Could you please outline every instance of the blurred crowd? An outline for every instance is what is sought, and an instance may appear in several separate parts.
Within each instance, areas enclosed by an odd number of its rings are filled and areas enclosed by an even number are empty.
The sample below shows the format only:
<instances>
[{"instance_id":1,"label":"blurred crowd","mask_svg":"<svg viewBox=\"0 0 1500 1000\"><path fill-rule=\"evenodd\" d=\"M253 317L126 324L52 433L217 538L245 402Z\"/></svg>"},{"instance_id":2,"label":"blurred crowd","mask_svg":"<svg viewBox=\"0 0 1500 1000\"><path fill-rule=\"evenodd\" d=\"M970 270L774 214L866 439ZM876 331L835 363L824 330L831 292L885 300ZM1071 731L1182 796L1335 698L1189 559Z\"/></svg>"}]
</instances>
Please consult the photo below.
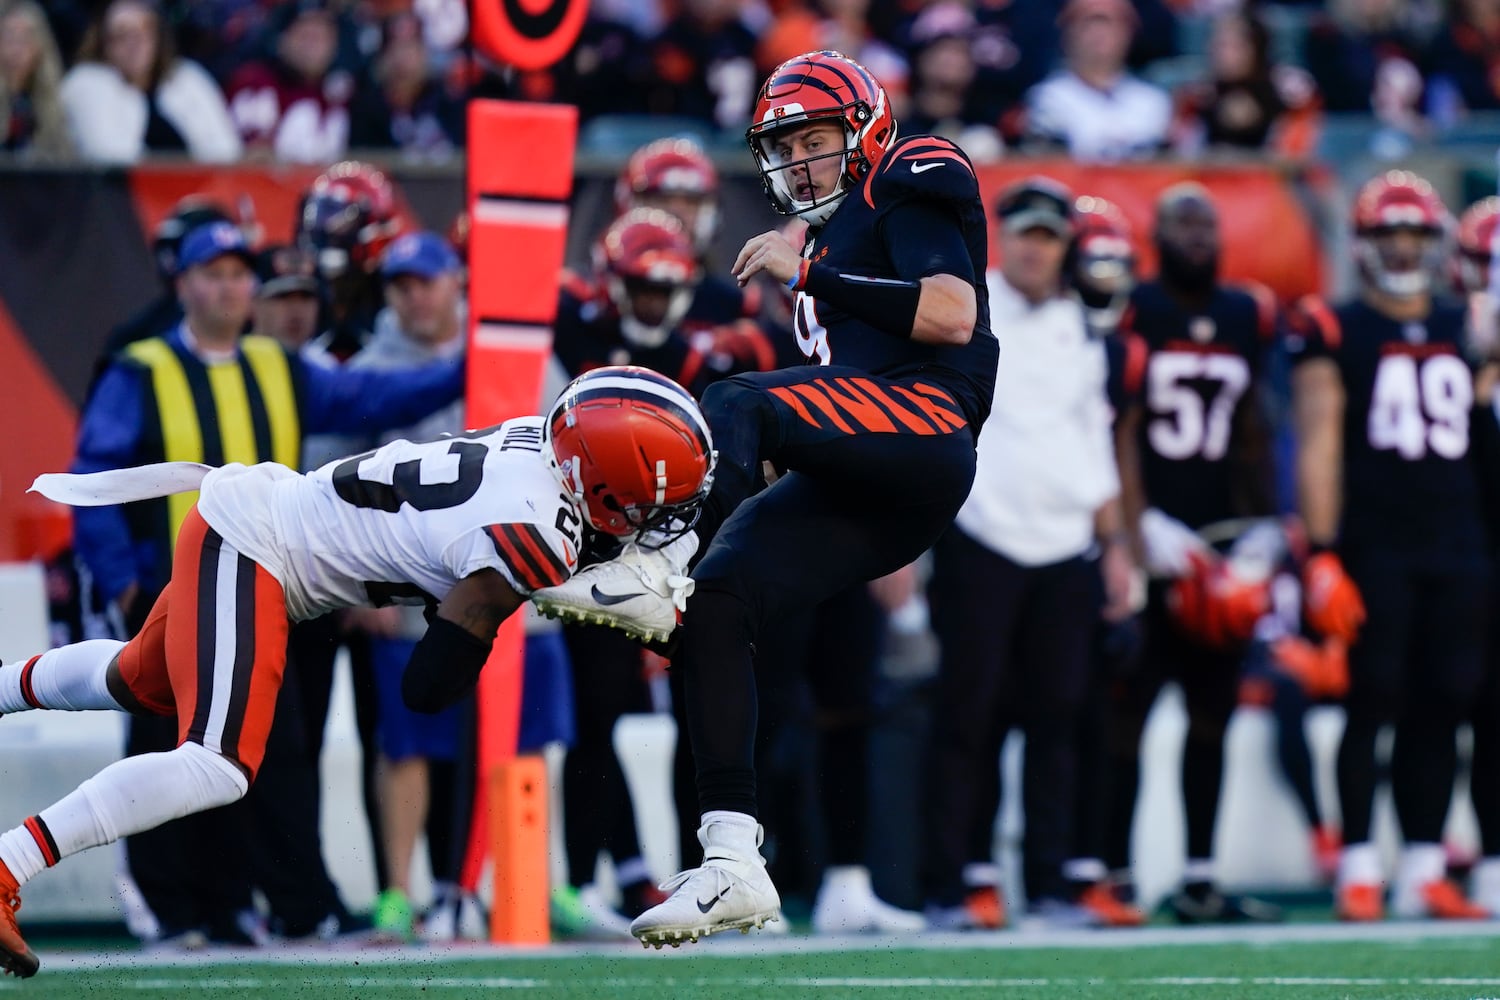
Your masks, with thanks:
<instances>
[{"instance_id":1,"label":"blurred crowd","mask_svg":"<svg viewBox=\"0 0 1500 1000\"><path fill-rule=\"evenodd\" d=\"M181 155L210 163L255 158L327 163L355 150L392 150L415 159L446 159L464 144L464 99L484 95L575 104L583 117L670 114L709 133L739 134L757 82L777 63L803 50L832 47L862 61L884 82L902 129L956 138L978 160L1007 150L1064 147L1079 158L1119 159L1220 148L1305 157L1315 142L1320 111L1375 115L1399 143L1457 125L1467 113L1500 110L1500 5L1494 0L1338 0L1327 3L1212 0L681 0L601 0L592 4L578 46L551 69L521 72L491 64L468 49L468 8L459 0L49 0L8 0L0 6L0 149L40 159L130 163L149 155Z\"/></svg>"}]
</instances>

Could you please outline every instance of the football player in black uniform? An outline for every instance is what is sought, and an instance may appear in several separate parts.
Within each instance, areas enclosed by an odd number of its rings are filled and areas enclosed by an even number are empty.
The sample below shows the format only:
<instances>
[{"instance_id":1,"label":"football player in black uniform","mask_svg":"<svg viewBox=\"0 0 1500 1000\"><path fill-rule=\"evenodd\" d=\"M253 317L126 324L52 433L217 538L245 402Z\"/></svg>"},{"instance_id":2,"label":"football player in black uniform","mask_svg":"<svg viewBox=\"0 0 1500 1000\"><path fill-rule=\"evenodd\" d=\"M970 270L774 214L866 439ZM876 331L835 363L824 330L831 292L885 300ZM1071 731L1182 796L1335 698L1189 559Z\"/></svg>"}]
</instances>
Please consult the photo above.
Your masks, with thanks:
<instances>
[{"instance_id":1,"label":"football player in black uniform","mask_svg":"<svg viewBox=\"0 0 1500 1000\"><path fill-rule=\"evenodd\" d=\"M1470 789L1479 829L1482 859L1473 873L1472 898L1493 916L1500 916L1500 606L1500 588L1492 586L1490 623L1485 678L1472 718L1473 744L1470 772ZM1500 197L1490 196L1471 205L1460 218L1458 237L1459 290L1469 302L1470 353L1488 360L1496 356L1500 327L1500 275L1496 273L1493 249L1500 230ZM1493 568L1500 555L1500 433L1485 435L1491 425L1481 421L1474 426L1476 456L1482 469L1483 507L1488 513ZM1490 365L1476 377L1476 405L1493 407L1494 389L1500 365Z\"/></svg>"},{"instance_id":2,"label":"football player in black uniform","mask_svg":"<svg viewBox=\"0 0 1500 1000\"><path fill-rule=\"evenodd\" d=\"M626 573L592 572L575 588L555 588L537 599L542 609L628 625L635 594L668 585L699 539L710 543L696 569L676 667L684 673L690 734L697 765L705 861L669 882L673 896L635 920L631 931L648 944L678 943L725 929L758 926L778 916L779 898L760 858L753 748L756 726L755 641L785 607L810 607L854 584L899 570L928 548L952 520L973 482L976 437L992 398L998 351L988 327L986 218L973 167L958 147L943 139L920 135L897 140L886 93L865 69L837 52L813 52L780 65L761 88L748 139L774 207L810 225L802 252L775 231L752 238L731 267L741 284L764 272L797 292L794 308L797 342L811 366L738 376L716 383L703 396L720 458L712 494L691 534L660 548L625 553ZM763 459L785 472L762 490Z\"/></svg>"},{"instance_id":3,"label":"football player in black uniform","mask_svg":"<svg viewBox=\"0 0 1500 1000\"><path fill-rule=\"evenodd\" d=\"M1471 712L1482 674L1489 575L1475 464L1471 457L1471 422L1495 420L1492 410L1476 409L1474 376L1467 359L1464 308L1434 298L1432 286L1442 266L1449 215L1429 183L1410 172L1392 171L1365 184L1355 204L1355 251L1360 280L1359 297L1332 310L1314 298L1297 303L1287 344L1292 361L1299 500L1313 552L1304 572L1305 618L1318 631L1351 639L1346 724L1337 760L1344 842L1335 900L1340 918L1376 921L1384 912L1382 864L1370 836L1378 731L1395 724L1389 776L1404 845L1391 906L1401 916L1474 919L1485 915L1447 878L1441 838L1454 783L1456 728Z\"/></svg>"},{"instance_id":4,"label":"football player in black uniform","mask_svg":"<svg viewBox=\"0 0 1500 1000\"><path fill-rule=\"evenodd\" d=\"M1181 922L1271 920L1279 915L1262 903L1220 893L1215 886L1212 857L1223 770L1225 729L1236 702L1243 644L1221 649L1190 639L1169 612L1167 596L1174 579L1212 567L1216 556L1189 540L1200 527L1231 518L1272 513L1272 498L1266 434L1255 387L1278 324L1269 291L1257 294L1219 282L1220 240L1217 209L1203 187L1187 182L1165 190L1157 203L1154 239L1160 258L1160 277L1135 288L1130 326L1144 340L1148 352L1140 402L1123 416L1117 440L1127 518L1141 525L1145 563L1151 576L1144 619L1145 638L1139 667L1120 688L1114 724L1112 794L1106 859L1127 898L1130 836L1139 779L1139 748L1146 717L1165 680L1176 679L1184 690L1189 722L1181 773L1187 832L1187 860L1182 888L1169 898L1168 907ZM1194 549L1200 558L1188 559L1186 549Z\"/></svg>"}]
</instances>

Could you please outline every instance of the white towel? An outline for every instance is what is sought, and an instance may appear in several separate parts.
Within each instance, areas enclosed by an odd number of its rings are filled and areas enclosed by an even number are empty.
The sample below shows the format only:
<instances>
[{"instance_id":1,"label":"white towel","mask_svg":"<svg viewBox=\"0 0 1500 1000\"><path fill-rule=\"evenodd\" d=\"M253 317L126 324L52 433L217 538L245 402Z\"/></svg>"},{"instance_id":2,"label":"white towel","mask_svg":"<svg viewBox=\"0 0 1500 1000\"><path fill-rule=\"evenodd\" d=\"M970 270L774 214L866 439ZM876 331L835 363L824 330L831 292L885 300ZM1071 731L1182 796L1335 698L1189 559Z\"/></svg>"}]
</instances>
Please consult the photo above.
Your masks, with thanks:
<instances>
[{"instance_id":1,"label":"white towel","mask_svg":"<svg viewBox=\"0 0 1500 1000\"><path fill-rule=\"evenodd\" d=\"M71 506L105 506L161 497L172 494L197 490L212 467L204 464L188 462L168 462L85 474L51 473L38 476L28 491Z\"/></svg>"}]
</instances>

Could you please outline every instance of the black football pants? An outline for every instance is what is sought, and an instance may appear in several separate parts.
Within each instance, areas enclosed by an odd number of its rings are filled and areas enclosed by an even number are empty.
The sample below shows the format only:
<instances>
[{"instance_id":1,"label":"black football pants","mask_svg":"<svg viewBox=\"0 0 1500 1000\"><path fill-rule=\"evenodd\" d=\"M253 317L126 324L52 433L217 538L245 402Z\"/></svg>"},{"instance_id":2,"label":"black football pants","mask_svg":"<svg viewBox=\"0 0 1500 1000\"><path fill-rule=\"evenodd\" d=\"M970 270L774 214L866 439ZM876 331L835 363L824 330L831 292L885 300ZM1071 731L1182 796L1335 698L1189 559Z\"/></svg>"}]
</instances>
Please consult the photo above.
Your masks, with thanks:
<instances>
[{"instance_id":1,"label":"black football pants","mask_svg":"<svg viewBox=\"0 0 1500 1000\"><path fill-rule=\"evenodd\" d=\"M911 562L936 541L966 499L975 471L974 435L951 395L924 377L887 380L853 369L829 366L740 375L709 387L702 402L720 455L714 486L697 531L710 544L694 572L696 590L689 602L677 665L682 672L701 809L757 813L754 762L757 704L754 652L758 637L788 610L812 608L853 584L883 576ZM756 494L763 459L786 472L772 485Z\"/></svg>"}]
</instances>

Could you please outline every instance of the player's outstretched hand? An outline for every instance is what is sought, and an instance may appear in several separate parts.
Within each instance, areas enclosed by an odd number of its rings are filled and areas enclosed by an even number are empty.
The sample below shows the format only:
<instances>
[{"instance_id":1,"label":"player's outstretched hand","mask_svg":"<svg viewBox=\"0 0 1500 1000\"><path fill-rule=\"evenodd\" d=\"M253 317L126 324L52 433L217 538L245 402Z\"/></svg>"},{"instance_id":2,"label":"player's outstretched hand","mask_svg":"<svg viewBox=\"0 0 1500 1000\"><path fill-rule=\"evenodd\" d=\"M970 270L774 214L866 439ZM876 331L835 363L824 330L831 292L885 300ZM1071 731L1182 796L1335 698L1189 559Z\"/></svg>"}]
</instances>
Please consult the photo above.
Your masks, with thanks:
<instances>
[{"instance_id":1,"label":"player's outstretched hand","mask_svg":"<svg viewBox=\"0 0 1500 1000\"><path fill-rule=\"evenodd\" d=\"M770 231L749 239L739 253L731 270L740 287L745 286L754 275L763 271L783 285L787 284L799 271L802 260L800 252L780 232Z\"/></svg>"}]
</instances>

